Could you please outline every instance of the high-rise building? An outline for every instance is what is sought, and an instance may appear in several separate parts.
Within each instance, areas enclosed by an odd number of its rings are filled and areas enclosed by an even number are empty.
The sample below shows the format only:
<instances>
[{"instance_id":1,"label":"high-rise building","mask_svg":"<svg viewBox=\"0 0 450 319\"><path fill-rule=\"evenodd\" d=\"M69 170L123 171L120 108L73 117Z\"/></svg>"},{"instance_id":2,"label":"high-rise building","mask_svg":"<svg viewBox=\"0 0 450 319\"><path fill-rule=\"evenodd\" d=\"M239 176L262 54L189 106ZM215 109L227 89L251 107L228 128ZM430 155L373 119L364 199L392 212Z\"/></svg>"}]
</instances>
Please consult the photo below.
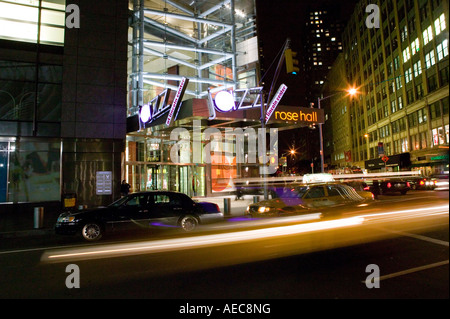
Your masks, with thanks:
<instances>
[{"instance_id":1,"label":"high-rise building","mask_svg":"<svg viewBox=\"0 0 450 319\"><path fill-rule=\"evenodd\" d=\"M124 151L124 142L126 134L126 84L128 0L101 0L97 1L81 0L68 1L64 0L6 0L0 3L0 213L6 212L12 208L16 214L20 205L30 207L54 204L59 208L63 196L74 193L80 205L106 205L118 196L121 174L121 155ZM110 179L100 182L99 175Z\"/></svg>"},{"instance_id":2,"label":"high-rise building","mask_svg":"<svg viewBox=\"0 0 450 319\"><path fill-rule=\"evenodd\" d=\"M311 103L315 103L322 92L323 87L326 81L327 75L331 67L337 56L343 50L341 36L344 26L344 22L340 20L340 15L336 15L336 10L339 10L339 5L331 4L318 9L309 9L306 25L304 30L303 49L303 57L305 80L307 91L307 100Z\"/></svg>"},{"instance_id":3,"label":"high-rise building","mask_svg":"<svg viewBox=\"0 0 450 319\"><path fill-rule=\"evenodd\" d=\"M359 95L346 102L350 118L351 149L345 150L335 148L330 155L331 164L338 165L358 166L370 170L397 170L416 169L427 175L448 170L449 116L449 67L448 46L449 24L448 1L434 0L429 1L415 0L389 0L377 2L381 16L379 27L366 24L366 11L367 1L360 1L348 22L342 35L343 51L343 62L346 76L342 81L357 86ZM337 132L346 122L333 121L333 133ZM345 163L340 160L346 157L352 159ZM383 155L387 156L384 162L380 159Z\"/></svg>"}]
</instances>

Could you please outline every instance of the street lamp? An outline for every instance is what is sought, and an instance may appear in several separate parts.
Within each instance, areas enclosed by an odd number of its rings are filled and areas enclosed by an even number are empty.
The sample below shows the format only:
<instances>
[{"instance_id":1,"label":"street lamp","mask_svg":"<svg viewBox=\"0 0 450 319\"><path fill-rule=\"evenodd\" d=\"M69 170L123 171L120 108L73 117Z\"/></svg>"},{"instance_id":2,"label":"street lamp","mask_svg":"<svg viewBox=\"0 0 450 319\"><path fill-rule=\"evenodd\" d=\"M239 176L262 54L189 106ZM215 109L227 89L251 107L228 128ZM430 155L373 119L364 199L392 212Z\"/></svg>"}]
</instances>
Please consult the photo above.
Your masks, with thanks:
<instances>
[{"instance_id":1,"label":"street lamp","mask_svg":"<svg viewBox=\"0 0 450 319\"><path fill-rule=\"evenodd\" d=\"M355 96L358 92L357 88L352 87L344 91L339 91L335 93L325 97L319 97L318 100L318 109L322 108L321 107L321 101L332 97L338 94L345 92L350 96ZM321 169L321 173L324 173L324 155L323 142L323 138L322 123L319 123L320 149Z\"/></svg>"}]
</instances>

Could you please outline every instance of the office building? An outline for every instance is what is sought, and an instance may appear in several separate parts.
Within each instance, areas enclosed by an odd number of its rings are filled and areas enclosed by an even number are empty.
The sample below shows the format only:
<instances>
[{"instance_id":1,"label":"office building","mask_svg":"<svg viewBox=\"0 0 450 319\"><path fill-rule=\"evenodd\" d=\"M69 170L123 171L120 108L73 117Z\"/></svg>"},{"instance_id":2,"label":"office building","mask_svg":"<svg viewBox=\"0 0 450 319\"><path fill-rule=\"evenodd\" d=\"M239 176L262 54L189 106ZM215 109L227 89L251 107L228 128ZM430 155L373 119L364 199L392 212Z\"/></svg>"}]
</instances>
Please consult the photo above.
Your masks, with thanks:
<instances>
[{"instance_id":1,"label":"office building","mask_svg":"<svg viewBox=\"0 0 450 319\"><path fill-rule=\"evenodd\" d=\"M367 27L365 9L369 3L365 0L358 3L342 35L343 51L343 63L346 77L341 80L356 86L359 91L358 96L348 101L347 109L350 119L351 148L344 150L335 148L330 156L332 166L350 165L373 171L387 170L392 171L413 169L427 175L448 170L449 114L449 84L448 74L449 68L448 45L448 2L439 0L426 1L418 0L393 1L393 0L377 2L381 16L379 28ZM333 133L339 131L341 127L333 125ZM347 122L332 122L346 126ZM342 158L352 159L343 164ZM380 159L386 154L385 161Z\"/></svg>"}]
</instances>

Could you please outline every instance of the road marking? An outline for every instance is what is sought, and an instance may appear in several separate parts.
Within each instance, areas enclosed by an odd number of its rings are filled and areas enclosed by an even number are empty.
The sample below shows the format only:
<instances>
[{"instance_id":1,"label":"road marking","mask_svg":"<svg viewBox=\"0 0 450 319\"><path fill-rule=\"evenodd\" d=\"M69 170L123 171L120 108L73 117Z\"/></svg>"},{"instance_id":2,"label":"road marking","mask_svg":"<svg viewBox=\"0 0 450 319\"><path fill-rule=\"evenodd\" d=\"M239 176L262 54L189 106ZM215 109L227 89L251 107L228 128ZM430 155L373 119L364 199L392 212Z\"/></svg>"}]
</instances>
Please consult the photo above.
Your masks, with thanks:
<instances>
[{"instance_id":1,"label":"road marking","mask_svg":"<svg viewBox=\"0 0 450 319\"><path fill-rule=\"evenodd\" d=\"M416 272L442 266L448 264L449 264L449 259L445 261L437 262L435 263L417 267L413 268L386 275L382 276L380 276L379 281L392 278L404 275L410 274Z\"/></svg>"},{"instance_id":2,"label":"road marking","mask_svg":"<svg viewBox=\"0 0 450 319\"><path fill-rule=\"evenodd\" d=\"M387 229L378 227L378 229L379 229L383 231L392 233L397 234L401 236L409 237L428 242L444 246L449 247L449 242L433 238L421 235L410 233L392 230Z\"/></svg>"},{"instance_id":3,"label":"road marking","mask_svg":"<svg viewBox=\"0 0 450 319\"><path fill-rule=\"evenodd\" d=\"M448 247L449 247L449 242L421 235L409 233L401 232L394 232L396 233L405 236L421 240L433 243L438 245L442 245Z\"/></svg>"}]
</instances>

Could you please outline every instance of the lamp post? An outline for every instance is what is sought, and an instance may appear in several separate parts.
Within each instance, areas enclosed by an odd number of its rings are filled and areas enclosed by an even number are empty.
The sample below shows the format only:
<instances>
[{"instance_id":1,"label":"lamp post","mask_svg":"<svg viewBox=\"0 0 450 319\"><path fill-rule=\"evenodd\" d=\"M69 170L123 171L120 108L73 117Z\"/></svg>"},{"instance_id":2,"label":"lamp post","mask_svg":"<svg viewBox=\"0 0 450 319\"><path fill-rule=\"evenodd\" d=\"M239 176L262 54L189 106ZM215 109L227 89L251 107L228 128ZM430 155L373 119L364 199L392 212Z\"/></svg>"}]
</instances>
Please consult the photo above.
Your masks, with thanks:
<instances>
[{"instance_id":1,"label":"lamp post","mask_svg":"<svg viewBox=\"0 0 450 319\"><path fill-rule=\"evenodd\" d=\"M358 93L357 89L355 88L350 88L344 91L339 91L335 93L325 97L322 96L318 98L318 109L322 108L321 107L321 101L332 97L338 94L345 92L347 92L348 95L353 96ZM324 155L323 140L323 136L322 123L319 123L319 129L320 149L321 170L321 173L324 173Z\"/></svg>"}]
</instances>

